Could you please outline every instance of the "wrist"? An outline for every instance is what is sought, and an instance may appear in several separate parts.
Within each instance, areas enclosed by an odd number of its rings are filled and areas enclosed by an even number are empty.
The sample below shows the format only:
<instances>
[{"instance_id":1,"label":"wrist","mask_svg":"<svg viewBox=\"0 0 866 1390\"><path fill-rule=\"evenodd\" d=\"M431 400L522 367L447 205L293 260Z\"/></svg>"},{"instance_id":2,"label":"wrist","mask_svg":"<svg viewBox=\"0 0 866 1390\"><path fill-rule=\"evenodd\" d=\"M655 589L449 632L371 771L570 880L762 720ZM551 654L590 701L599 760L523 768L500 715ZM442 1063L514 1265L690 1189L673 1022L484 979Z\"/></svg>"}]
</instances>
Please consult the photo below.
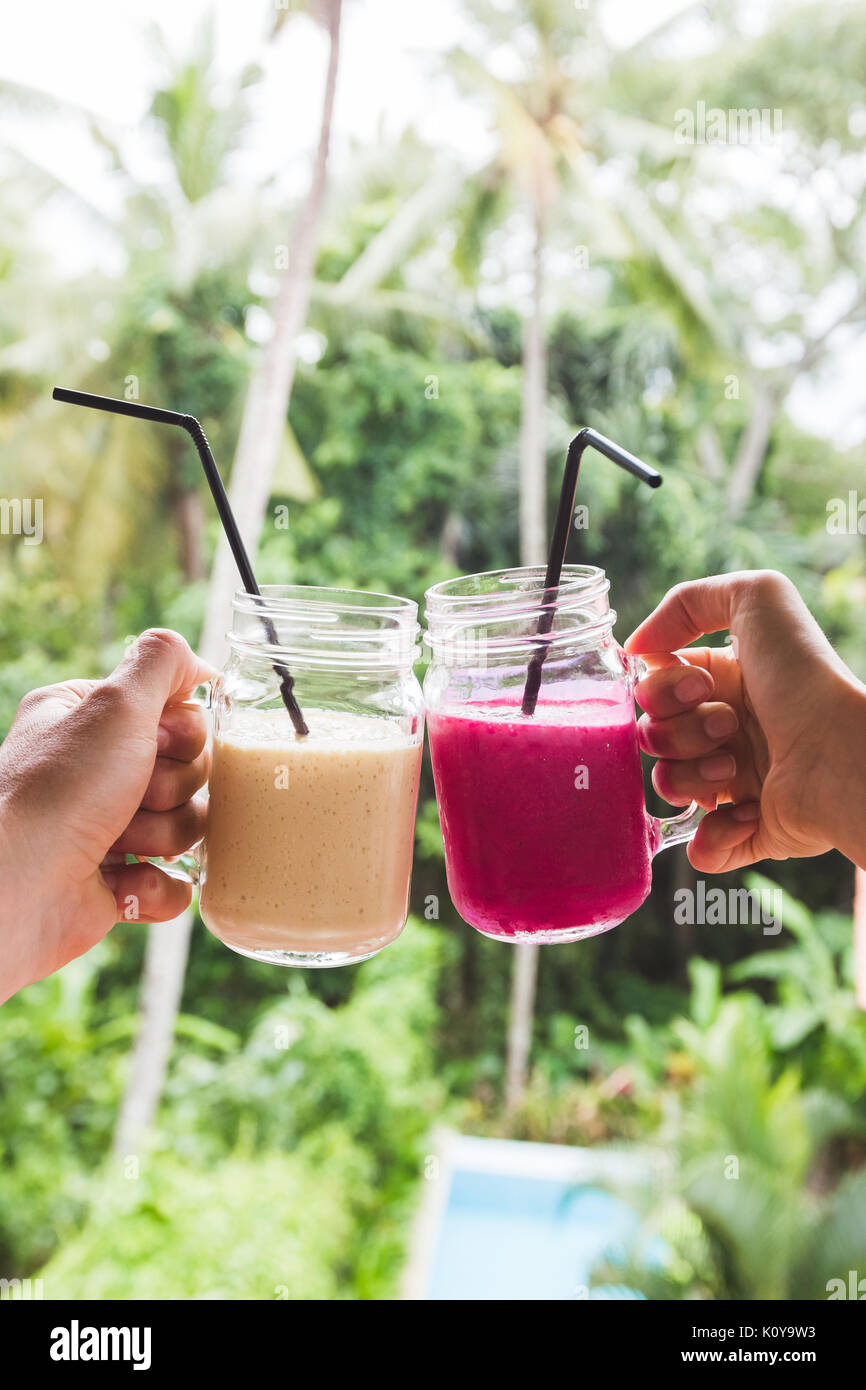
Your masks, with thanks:
<instances>
[{"instance_id":1,"label":"wrist","mask_svg":"<svg viewBox=\"0 0 866 1390\"><path fill-rule=\"evenodd\" d=\"M862 868L866 868L866 686L852 678L840 677L839 690L827 711L830 745L828 798L825 815L833 846Z\"/></svg>"},{"instance_id":2,"label":"wrist","mask_svg":"<svg viewBox=\"0 0 866 1390\"><path fill-rule=\"evenodd\" d=\"M0 1004L33 978L29 970L30 956L41 935L42 911L39 874L28 870L27 833L23 819L11 796L0 791Z\"/></svg>"}]
</instances>

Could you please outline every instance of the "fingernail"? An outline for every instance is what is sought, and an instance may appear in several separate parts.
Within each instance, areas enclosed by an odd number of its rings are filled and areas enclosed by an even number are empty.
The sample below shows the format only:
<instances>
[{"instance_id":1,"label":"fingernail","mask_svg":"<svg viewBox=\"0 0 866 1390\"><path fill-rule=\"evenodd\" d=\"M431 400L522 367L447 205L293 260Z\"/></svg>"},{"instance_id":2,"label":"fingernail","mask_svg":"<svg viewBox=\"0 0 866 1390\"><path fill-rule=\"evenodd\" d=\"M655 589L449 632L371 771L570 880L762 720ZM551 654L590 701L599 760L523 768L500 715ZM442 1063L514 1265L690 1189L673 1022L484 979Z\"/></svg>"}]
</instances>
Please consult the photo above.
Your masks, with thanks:
<instances>
[{"instance_id":1,"label":"fingernail","mask_svg":"<svg viewBox=\"0 0 866 1390\"><path fill-rule=\"evenodd\" d=\"M720 781L727 780L735 774L736 764L734 758L728 754L721 754L700 760L698 765L701 776L708 781Z\"/></svg>"},{"instance_id":2,"label":"fingernail","mask_svg":"<svg viewBox=\"0 0 866 1390\"><path fill-rule=\"evenodd\" d=\"M748 822L758 819L760 815L760 802L749 802L735 805L732 808L732 818L738 821Z\"/></svg>"},{"instance_id":3,"label":"fingernail","mask_svg":"<svg viewBox=\"0 0 866 1390\"><path fill-rule=\"evenodd\" d=\"M164 753L169 747L171 740L171 732L160 724L157 731L157 745L158 753Z\"/></svg>"},{"instance_id":4,"label":"fingernail","mask_svg":"<svg viewBox=\"0 0 866 1390\"><path fill-rule=\"evenodd\" d=\"M703 720L703 727L708 736L714 739L724 738L735 732L738 726L738 720L733 710L727 709L714 711Z\"/></svg>"},{"instance_id":5,"label":"fingernail","mask_svg":"<svg viewBox=\"0 0 866 1390\"><path fill-rule=\"evenodd\" d=\"M707 690L706 682L700 677L696 675L688 675L674 686L674 694L678 701L684 704L694 703L703 697Z\"/></svg>"},{"instance_id":6,"label":"fingernail","mask_svg":"<svg viewBox=\"0 0 866 1390\"><path fill-rule=\"evenodd\" d=\"M101 869L102 879L111 892L116 892L119 882L119 874L109 869Z\"/></svg>"}]
</instances>

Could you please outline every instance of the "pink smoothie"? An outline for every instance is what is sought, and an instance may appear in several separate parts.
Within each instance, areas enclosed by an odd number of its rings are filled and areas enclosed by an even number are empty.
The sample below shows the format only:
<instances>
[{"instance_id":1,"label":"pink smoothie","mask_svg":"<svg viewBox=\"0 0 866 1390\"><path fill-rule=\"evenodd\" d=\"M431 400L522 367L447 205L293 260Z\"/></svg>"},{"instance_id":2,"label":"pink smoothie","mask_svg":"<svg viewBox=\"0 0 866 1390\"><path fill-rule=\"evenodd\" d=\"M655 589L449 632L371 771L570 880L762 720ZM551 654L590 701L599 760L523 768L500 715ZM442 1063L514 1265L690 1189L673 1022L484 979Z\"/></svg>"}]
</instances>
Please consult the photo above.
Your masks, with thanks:
<instances>
[{"instance_id":1,"label":"pink smoothie","mask_svg":"<svg viewBox=\"0 0 866 1390\"><path fill-rule=\"evenodd\" d=\"M441 827L445 846L449 891L460 916L486 935L514 938L529 935L540 941L574 940L607 929L629 916L648 895L651 880L650 823L646 813L636 727L630 698L624 689L621 696L539 704L533 717L522 716L518 701L498 700L463 705L453 711L430 715L428 726Z\"/></svg>"}]
</instances>

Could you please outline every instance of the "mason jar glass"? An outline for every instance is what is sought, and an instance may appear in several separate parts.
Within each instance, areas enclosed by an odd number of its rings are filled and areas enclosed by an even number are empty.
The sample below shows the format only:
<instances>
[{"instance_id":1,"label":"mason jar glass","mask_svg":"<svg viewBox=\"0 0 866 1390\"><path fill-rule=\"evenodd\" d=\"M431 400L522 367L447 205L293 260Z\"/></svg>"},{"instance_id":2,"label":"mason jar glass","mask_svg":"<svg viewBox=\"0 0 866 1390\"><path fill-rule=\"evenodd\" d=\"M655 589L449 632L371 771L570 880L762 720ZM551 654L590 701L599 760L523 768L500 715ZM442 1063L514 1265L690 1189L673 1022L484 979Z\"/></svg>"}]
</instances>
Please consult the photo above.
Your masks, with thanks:
<instances>
[{"instance_id":1,"label":"mason jar glass","mask_svg":"<svg viewBox=\"0 0 866 1390\"><path fill-rule=\"evenodd\" d=\"M366 960L399 936L407 916L424 722L423 701L412 667L418 652L417 604L396 596L330 588L263 586L261 598L242 592L235 594L227 665L211 686L212 760L206 833L200 853L200 911L207 928L230 948L255 960L290 966L330 967ZM282 700L275 665L290 669L309 734L298 736Z\"/></svg>"},{"instance_id":2,"label":"mason jar glass","mask_svg":"<svg viewBox=\"0 0 866 1390\"><path fill-rule=\"evenodd\" d=\"M603 570L590 566L565 565L554 605L545 593L544 568L523 568L466 576L436 585L426 593L426 640L432 656L424 687L430 745L450 895L459 914L481 933L507 942L566 943L610 929L634 912L651 890L651 858L661 847L691 838L700 817L696 806L666 821L647 814L632 690L644 667L625 653L611 633L616 617L608 602L609 584ZM541 679L533 712L524 712L523 700L531 667Z\"/></svg>"}]
</instances>

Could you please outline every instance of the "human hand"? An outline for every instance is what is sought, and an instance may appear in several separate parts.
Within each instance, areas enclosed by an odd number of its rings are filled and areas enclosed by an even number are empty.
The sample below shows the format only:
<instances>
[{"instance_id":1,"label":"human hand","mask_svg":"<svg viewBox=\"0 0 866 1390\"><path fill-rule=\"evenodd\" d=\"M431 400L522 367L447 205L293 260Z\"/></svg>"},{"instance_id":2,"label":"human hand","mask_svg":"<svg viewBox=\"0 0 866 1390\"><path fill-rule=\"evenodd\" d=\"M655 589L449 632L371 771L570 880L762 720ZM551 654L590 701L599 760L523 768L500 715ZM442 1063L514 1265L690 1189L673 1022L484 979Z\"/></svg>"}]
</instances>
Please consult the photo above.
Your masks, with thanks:
<instances>
[{"instance_id":1,"label":"human hand","mask_svg":"<svg viewBox=\"0 0 866 1390\"><path fill-rule=\"evenodd\" d=\"M694 800L709 810L688 849L693 866L712 873L735 869L762 859L816 855L836 846L863 867L866 856L866 690L841 661L810 614L793 583L773 570L721 575L675 586L625 643L628 652L645 658L652 672L636 686L636 700L646 712L639 722L642 748L659 759L653 770L653 783L662 798L677 806ZM686 647L694 638L729 628L733 645L720 648Z\"/></svg>"},{"instance_id":2,"label":"human hand","mask_svg":"<svg viewBox=\"0 0 866 1390\"><path fill-rule=\"evenodd\" d=\"M156 922L177 916L190 902L191 886L148 863L125 865L125 854L173 857L188 849L202 837L205 809L195 795L207 779L206 726L203 710L185 700L194 688L214 674L175 632L153 629L138 637L114 672L104 681L75 680L29 692L21 702L11 729L0 750L0 864L3 892L0 908L0 1002L21 987L51 973L98 942L118 919Z\"/></svg>"}]
</instances>

